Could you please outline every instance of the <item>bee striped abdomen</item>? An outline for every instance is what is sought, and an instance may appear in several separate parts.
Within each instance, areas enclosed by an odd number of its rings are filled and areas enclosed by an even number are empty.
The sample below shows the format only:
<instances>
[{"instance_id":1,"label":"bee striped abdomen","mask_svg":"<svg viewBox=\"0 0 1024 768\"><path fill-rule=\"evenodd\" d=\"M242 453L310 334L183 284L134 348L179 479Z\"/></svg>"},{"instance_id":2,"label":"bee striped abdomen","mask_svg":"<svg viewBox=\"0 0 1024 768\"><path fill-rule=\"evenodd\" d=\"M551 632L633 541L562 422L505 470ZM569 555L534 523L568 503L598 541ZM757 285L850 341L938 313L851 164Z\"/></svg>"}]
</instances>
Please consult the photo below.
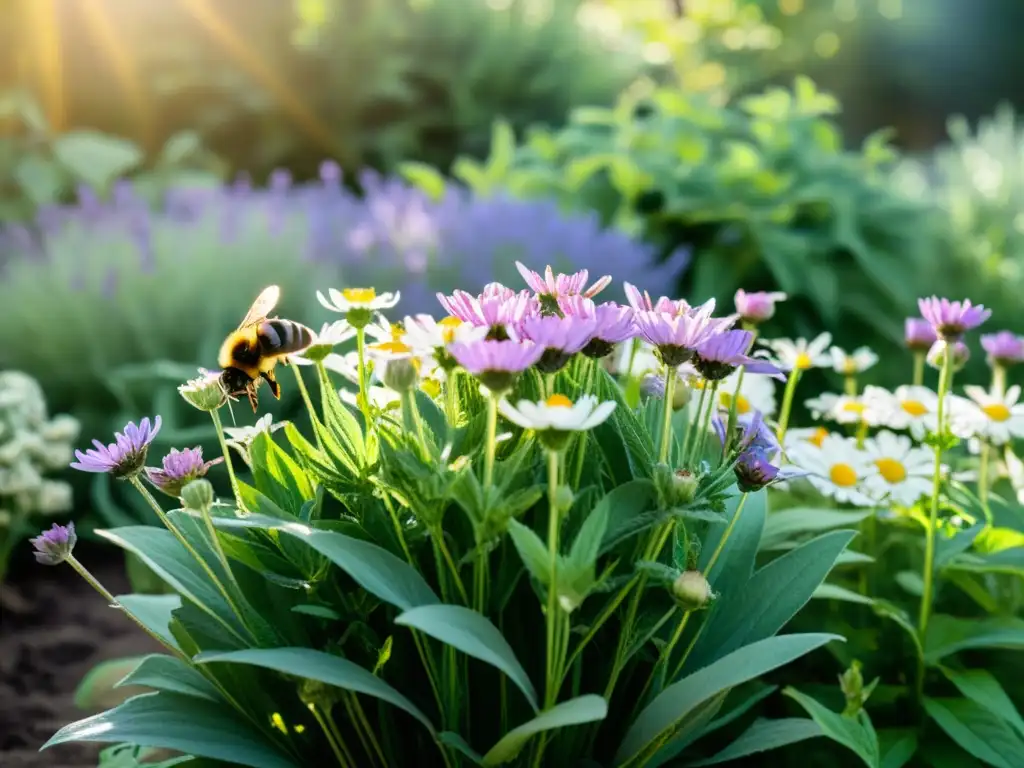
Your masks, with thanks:
<instances>
[{"instance_id":1,"label":"bee striped abdomen","mask_svg":"<svg viewBox=\"0 0 1024 768\"><path fill-rule=\"evenodd\" d=\"M292 321L280 319L272 319L260 323L257 333L260 349L263 355L272 356L280 356L300 351L311 345L314 339L314 334L310 329L299 323Z\"/></svg>"}]
</instances>

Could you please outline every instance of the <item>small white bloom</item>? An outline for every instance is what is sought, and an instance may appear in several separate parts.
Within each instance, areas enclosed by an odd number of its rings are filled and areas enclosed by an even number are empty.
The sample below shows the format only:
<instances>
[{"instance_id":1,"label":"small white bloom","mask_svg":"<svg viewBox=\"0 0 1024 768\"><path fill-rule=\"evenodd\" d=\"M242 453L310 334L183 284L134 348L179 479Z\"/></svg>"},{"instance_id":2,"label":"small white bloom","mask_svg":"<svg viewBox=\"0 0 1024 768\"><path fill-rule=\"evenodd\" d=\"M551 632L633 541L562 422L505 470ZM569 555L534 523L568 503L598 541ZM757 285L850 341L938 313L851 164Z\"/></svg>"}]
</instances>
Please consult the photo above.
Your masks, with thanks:
<instances>
[{"instance_id":1,"label":"small white bloom","mask_svg":"<svg viewBox=\"0 0 1024 768\"><path fill-rule=\"evenodd\" d=\"M849 377L862 373L875 365L879 360L878 355L869 348L863 346L848 354L841 347L833 346L829 351L834 369L839 373Z\"/></svg>"},{"instance_id":2,"label":"small white bloom","mask_svg":"<svg viewBox=\"0 0 1024 768\"><path fill-rule=\"evenodd\" d=\"M830 393L824 393L818 397L809 399L804 403L810 411L813 418L845 424L856 424L862 422L865 407L860 397Z\"/></svg>"},{"instance_id":3,"label":"small white bloom","mask_svg":"<svg viewBox=\"0 0 1024 768\"><path fill-rule=\"evenodd\" d=\"M556 394L539 403L522 400L513 407L506 399L499 402L499 411L504 418L523 428L538 431L551 430L563 432L589 430L604 422L614 410L616 405L614 401L598 403L597 398L591 395L584 395L575 404L565 395Z\"/></svg>"},{"instance_id":4,"label":"small white bloom","mask_svg":"<svg viewBox=\"0 0 1024 768\"><path fill-rule=\"evenodd\" d=\"M820 449L825 438L831 434L826 428L819 426L820 427L798 428L794 428L788 429L784 437L784 450L787 455L792 448L799 444L806 444L816 449Z\"/></svg>"},{"instance_id":5,"label":"small white bloom","mask_svg":"<svg viewBox=\"0 0 1024 768\"><path fill-rule=\"evenodd\" d=\"M869 424L888 427L895 430L908 430L915 439L921 441L928 433L936 431L938 398L934 392L924 386L900 386L893 392L874 386L866 386L862 398L865 407L864 416Z\"/></svg>"},{"instance_id":6,"label":"small white bloom","mask_svg":"<svg viewBox=\"0 0 1024 768\"><path fill-rule=\"evenodd\" d=\"M962 437L966 436L984 438L994 445L1002 445L1015 438L1024 437L1024 403L1018 402L1022 391L1019 386L1011 386L1002 397L988 392L983 388L975 385L968 385L963 388L970 400L956 397L950 410L950 426L952 431Z\"/></svg>"},{"instance_id":7,"label":"small white bloom","mask_svg":"<svg viewBox=\"0 0 1024 768\"><path fill-rule=\"evenodd\" d=\"M776 412L775 380L767 376L745 375L740 382L738 369L719 382L717 391L718 409L727 412L731 410L734 397L736 397L736 411L739 416L750 414L758 410L766 419ZM690 400L692 416L696 417L696 411L699 401L699 390L706 386L706 382L693 371L694 375L690 378L690 385L695 391ZM737 385L739 385L739 392L737 397Z\"/></svg>"},{"instance_id":8,"label":"small white bloom","mask_svg":"<svg viewBox=\"0 0 1024 768\"><path fill-rule=\"evenodd\" d=\"M788 458L796 467L807 472L807 480L822 493L839 501L859 506L871 506L875 503L862 489L866 481L878 471L867 454L857 448L855 440L832 434L822 440L821 448L816 448L808 442L795 444L788 452Z\"/></svg>"},{"instance_id":9,"label":"small white bloom","mask_svg":"<svg viewBox=\"0 0 1024 768\"><path fill-rule=\"evenodd\" d=\"M831 334L826 332L821 334L809 342L802 338L794 340L785 339L765 340L765 344L775 353L781 368L785 370L806 370L817 367L830 367L832 363L832 357L826 352L832 340Z\"/></svg>"},{"instance_id":10,"label":"small white bloom","mask_svg":"<svg viewBox=\"0 0 1024 768\"><path fill-rule=\"evenodd\" d=\"M249 459L248 449L255 438L262 432L272 433L284 427L288 422L272 423L272 415L268 413L261 417L252 426L238 427L224 427L224 431L227 438L226 443L235 449L248 465Z\"/></svg>"},{"instance_id":11,"label":"small white bloom","mask_svg":"<svg viewBox=\"0 0 1024 768\"><path fill-rule=\"evenodd\" d=\"M324 296L322 292L317 291L317 299L326 309L344 314L356 309L371 311L376 311L393 308L398 302L400 298L400 292L377 294L375 288L347 288L340 291L332 288L327 290L329 298Z\"/></svg>"},{"instance_id":12,"label":"small white bloom","mask_svg":"<svg viewBox=\"0 0 1024 768\"><path fill-rule=\"evenodd\" d=\"M289 361L302 365L311 365L318 361L325 359L335 347L353 338L356 334L355 329L345 320L339 320L333 323L324 323L319 333L316 334L313 342L303 352L289 356Z\"/></svg>"},{"instance_id":13,"label":"small white bloom","mask_svg":"<svg viewBox=\"0 0 1024 768\"><path fill-rule=\"evenodd\" d=\"M904 506L910 506L932 491L934 459L930 450L915 446L909 437L884 430L864 442L864 449L875 465L877 472L865 479L863 486L865 493L877 502L891 501Z\"/></svg>"},{"instance_id":14,"label":"small white bloom","mask_svg":"<svg viewBox=\"0 0 1024 768\"><path fill-rule=\"evenodd\" d=\"M489 327L473 325L453 316L446 317L438 321L430 315L421 314L414 316L407 316L404 321L405 339L407 344L417 350L433 350L442 349L453 343L470 343L484 339L489 331Z\"/></svg>"},{"instance_id":15,"label":"small white bloom","mask_svg":"<svg viewBox=\"0 0 1024 768\"><path fill-rule=\"evenodd\" d=\"M370 405L381 412L399 408L401 404L401 394L387 387L376 385L372 385L367 388L367 395ZM338 389L339 397L346 403L354 407L358 407L357 392L346 388Z\"/></svg>"}]
</instances>

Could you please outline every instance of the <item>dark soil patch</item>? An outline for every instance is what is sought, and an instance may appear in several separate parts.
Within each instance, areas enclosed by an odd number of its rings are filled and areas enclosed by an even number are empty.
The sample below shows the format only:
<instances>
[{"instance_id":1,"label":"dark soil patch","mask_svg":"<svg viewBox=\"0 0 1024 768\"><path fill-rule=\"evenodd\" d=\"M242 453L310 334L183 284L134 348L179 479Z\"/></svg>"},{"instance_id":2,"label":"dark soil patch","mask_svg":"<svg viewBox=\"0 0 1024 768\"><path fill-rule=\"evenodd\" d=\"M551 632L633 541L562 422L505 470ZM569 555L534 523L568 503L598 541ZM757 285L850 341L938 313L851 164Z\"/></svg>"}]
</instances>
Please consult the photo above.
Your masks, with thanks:
<instances>
[{"instance_id":1,"label":"dark soil patch","mask_svg":"<svg viewBox=\"0 0 1024 768\"><path fill-rule=\"evenodd\" d=\"M4 587L4 598L0 603L0 763L6 768L95 768L101 745L79 743L57 746L40 754L39 747L62 726L91 714L78 709L72 700L76 686L91 668L105 660L160 651L160 647L120 613L112 608L68 566L45 567L21 559L11 567L12 577ZM83 542L75 551L81 562L114 595L130 592L121 555L110 547L91 547Z\"/></svg>"}]
</instances>

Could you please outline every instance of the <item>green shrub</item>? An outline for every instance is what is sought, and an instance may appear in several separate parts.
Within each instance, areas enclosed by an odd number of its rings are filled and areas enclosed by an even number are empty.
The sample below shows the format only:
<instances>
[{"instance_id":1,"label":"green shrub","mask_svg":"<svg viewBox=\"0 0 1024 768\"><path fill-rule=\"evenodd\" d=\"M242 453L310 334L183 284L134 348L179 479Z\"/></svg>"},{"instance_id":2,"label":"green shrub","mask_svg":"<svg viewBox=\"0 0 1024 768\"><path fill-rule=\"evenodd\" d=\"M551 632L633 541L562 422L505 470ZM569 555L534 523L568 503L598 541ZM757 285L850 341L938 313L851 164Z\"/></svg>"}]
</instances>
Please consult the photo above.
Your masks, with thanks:
<instances>
[{"instance_id":1,"label":"green shrub","mask_svg":"<svg viewBox=\"0 0 1024 768\"><path fill-rule=\"evenodd\" d=\"M791 312L771 326L779 335L808 336L822 328L833 332L839 344L849 347L864 343L892 351L902 336L903 317L917 313L914 304L933 255L934 220L926 207L893 190L889 171L895 156L882 132L868 139L860 151L843 150L839 128L828 118L840 108L834 97L818 92L809 80L798 77L793 92L775 87L722 108L673 88L632 88L613 109L583 108L574 111L565 129L535 129L520 148L507 141L497 142L483 165L465 159L454 167L455 175L477 190L505 188L520 196L556 196L566 208L588 207L599 211L604 219L668 252L685 243L694 248L693 265L680 280L683 293L729 300L736 288L781 289L796 299Z\"/></svg>"}]
</instances>

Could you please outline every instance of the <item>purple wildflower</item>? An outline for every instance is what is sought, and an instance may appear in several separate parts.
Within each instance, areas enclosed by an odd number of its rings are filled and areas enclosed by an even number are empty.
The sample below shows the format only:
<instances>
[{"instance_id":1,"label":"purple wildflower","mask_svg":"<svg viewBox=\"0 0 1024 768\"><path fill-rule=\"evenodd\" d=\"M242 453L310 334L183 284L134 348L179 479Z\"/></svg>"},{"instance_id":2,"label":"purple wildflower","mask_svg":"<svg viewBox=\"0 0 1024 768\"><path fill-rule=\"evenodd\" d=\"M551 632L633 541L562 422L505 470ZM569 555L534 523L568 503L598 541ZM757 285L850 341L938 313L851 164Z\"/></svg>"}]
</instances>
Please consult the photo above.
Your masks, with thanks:
<instances>
[{"instance_id":1,"label":"purple wildflower","mask_svg":"<svg viewBox=\"0 0 1024 768\"><path fill-rule=\"evenodd\" d=\"M734 298L736 310L742 320L751 324L758 324L768 320L775 315L775 303L787 299L787 294L780 292L755 292L747 293L742 289L738 289Z\"/></svg>"},{"instance_id":2,"label":"purple wildflower","mask_svg":"<svg viewBox=\"0 0 1024 768\"><path fill-rule=\"evenodd\" d=\"M938 338L935 331L930 322L922 318L906 318L905 323L905 343L908 349L917 352L924 352L928 351Z\"/></svg>"},{"instance_id":3,"label":"purple wildflower","mask_svg":"<svg viewBox=\"0 0 1024 768\"><path fill-rule=\"evenodd\" d=\"M737 368L743 365L747 373L758 374L766 374L784 381L785 377L776 366L765 360L752 357L747 354L755 338L752 332L744 330L730 330L712 336L698 346L693 365L706 380L720 380L725 378Z\"/></svg>"},{"instance_id":4,"label":"purple wildflower","mask_svg":"<svg viewBox=\"0 0 1024 768\"><path fill-rule=\"evenodd\" d=\"M71 468L94 473L108 473L117 478L126 478L138 474L144 467L148 448L161 427L161 416L156 416L151 426L149 418L143 418L137 427L132 421L125 426L123 433L115 433L115 442L105 446L97 440L93 441L95 448L82 452L76 449L75 454L78 461L71 464Z\"/></svg>"},{"instance_id":5,"label":"purple wildflower","mask_svg":"<svg viewBox=\"0 0 1024 768\"><path fill-rule=\"evenodd\" d=\"M756 410L751 414L738 415L734 427L737 433L731 447L739 452L754 450L769 456L774 456L781 448L773 432L764 421L761 412ZM713 418L712 423L721 444L726 447L728 435L726 422L721 416L716 414Z\"/></svg>"},{"instance_id":6,"label":"purple wildflower","mask_svg":"<svg viewBox=\"0 0 1024 768\"><path fill-rule=\"evenodd\" d=\"M934 297L918 299L918 304L923 317L931 324L939 338L951 341L959 340L963 333L979 326L991 316L991 311L980 305L973 305L969 299L959 302L933 296Z\"/></svg>"},{"instance_id":7,"label":"purple wildflower","mask_svg":"<svg viewBox=\"0 0 1024 768\"><path fill-rule=\"evenodd\" d=\"M475 326L490 328L492 337L496 340L507 340L525 317L539 313L540 307L538 299L529 291L525 290L517 293L497 283L489 283L479 296L474 296L465 291L457 290L449 297L438 292L437 298L449 314Z\"/></svg>"},{"instance_id":8,"label":"purple wildflower","mask_svg":"<svg viewBox=\"0 0 1024 768\"><path fill-rule=\"evenodd\" d=\"M739 489L743 493L754 492L770 485L779 480L784 479L780 475L780 469L772 464L765 452L754 449L748 449L740 454L734 467L734 471Z\"/></svg>"},{"instance_id":9,"label":"purple wildflower","mask_svg":"<svg viewBox=\"0 0 1024 768\"><path fill-rule=\"evenodd\" d=\"M1024 362L1024 337L1016 335L1009 331L1004 330L994 334L981 336L981 343L988 355L988 361L990 365L1008 366Z\"/></svg>"},{"instance_id":10,"label":"purple wildflower","mask_svg":"<svg viewBox=\"0 0 1024 768\"><path fill-rule=\"evenodd\" d=\"M167 495L177 498L181 495L181 489L191 481L205 476L210 467L222 461L222 456L210 461L204 461L201 446L180 451L173 449L162 459L162 469L149 467L145 468L146 477L153 486Z\"/></svg>"},{"instance_id":11,"label":"purple wildflower","mask_svg":"<svg viewBox=\"0 0 1024 768\"><path fill-rule=\"evenodd\" d=\"M605 357L613 351L615 344L635 337L636 329L634 318L635 311L630 307L611 302L597 305L591 300L580 295L559 300L559 306L563 314L568 317L581 317L594 318L595 324L592 339L582 351L584 355L596 359Z\"/></svg>"},{"instance_id":12,"label":"purple wildflower","mask_svg":"<svg viewBox=\"0 0 1024 768\"><path fill-rule=\"evenodd\" d=\"M630 283L624 282L624 290L630 305L636 312L659 312L674 315L680 315L690 311L690 304L684 300L674 300L664 295L653 302L647 291L642 292Z\"/></svg>"},{"instance_id":13,"label":"purple wildflower","mask_svg":"<svg viewBox=\"0 0 1024 768\"><path fill-rule=\"evenodd\" d=\"M657 348L657 353L662 363L671 367L675 367L689 361L694 355L698 347L708 339L717 329L707 312L702 310L694 313L687 312L678 316L656 311L637 311L634 316L638 333L643 339Z\"/></svg>"},{"instance_id":14,"label":"purple wildflower","mask_svg":"<svg viewBox=\"0 0 1024 768\"><path fill-rule=\"evenodd\" d=\"M49 530L44 531L36 537L29 540L35 550L33 554L38 562L45 565L57 565L63 562L70 556L77 541L74 523L70 521L65 527L54 523Z\"/></svg>"},{"instance_id":15,"label":"purple wildflower","mask_svg":"<svg viewBox=\"0 0 1024 768\"><path fill-rule=\"evenodd\" d=\"M525 318L520 327L522 337L543 348L544 352L537 365L543 373L554 373L561 369L574 355L582 350L591 341L596 323L596 319L592 317L542 315Z\"/></svg>"},{"instance_id":16,"label":"purple wildflower","mask_svg":"<svg viewBox=\"0 0 1024 768\"><path fill-rule=\"evenodd\" d=\"M527 284L538 296L556 299L572 296L582 296L586 298L591 298L599 293L611 283L611 275L605 275L588 288L585 287L589 274L587 268L570 275L560 274L556 276L549 264L546 268L543 276L536 272L531 270L517 260L515 265Z\"/></svg>"},{"instance_id":17,"label":"purple wildflower","mask_svg":"<svg viewBox=\"0 0 1024 768\"><path fill-rule=\"evenodd\" d=\"M499 393L510 389L517 375L537 363L544 352L544 347L531 342L523 343L508 340L500 341L486 339L472 342L457 342L449 345L448 351L465 370L476 377L492 392Z\"/></svg>"}]
</instances>

